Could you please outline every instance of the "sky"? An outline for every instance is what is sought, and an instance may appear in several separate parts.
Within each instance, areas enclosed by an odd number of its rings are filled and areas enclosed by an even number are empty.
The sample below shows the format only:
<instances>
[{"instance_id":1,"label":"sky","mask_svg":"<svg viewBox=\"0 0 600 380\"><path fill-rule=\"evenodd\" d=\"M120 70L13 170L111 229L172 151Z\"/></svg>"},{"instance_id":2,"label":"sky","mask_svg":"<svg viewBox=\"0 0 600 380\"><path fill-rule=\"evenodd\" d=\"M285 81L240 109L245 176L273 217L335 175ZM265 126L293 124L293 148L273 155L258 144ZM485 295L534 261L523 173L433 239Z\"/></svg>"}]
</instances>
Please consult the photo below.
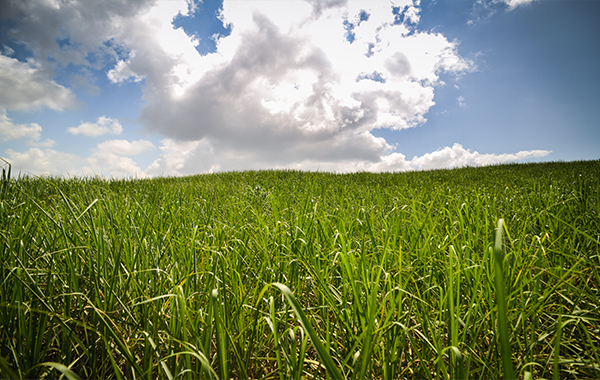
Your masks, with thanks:
<instances>
[{"instance_id":1,"label":"sky","mask_svg":"<svg viewBox=\"0 0 600 380\"><path fill-rule=\"evenodd\" d=\"M593 160L600 158L600 69L600 1L556 0L429 0L363 1L345 0L271 1L122 1L2 0L0 4L0 157L11 163L14 174L76 177L139 178L239 170L282 169L341 172L369 171L376 172L423 170L517 162Z\"/></svg>"}]
</instances>

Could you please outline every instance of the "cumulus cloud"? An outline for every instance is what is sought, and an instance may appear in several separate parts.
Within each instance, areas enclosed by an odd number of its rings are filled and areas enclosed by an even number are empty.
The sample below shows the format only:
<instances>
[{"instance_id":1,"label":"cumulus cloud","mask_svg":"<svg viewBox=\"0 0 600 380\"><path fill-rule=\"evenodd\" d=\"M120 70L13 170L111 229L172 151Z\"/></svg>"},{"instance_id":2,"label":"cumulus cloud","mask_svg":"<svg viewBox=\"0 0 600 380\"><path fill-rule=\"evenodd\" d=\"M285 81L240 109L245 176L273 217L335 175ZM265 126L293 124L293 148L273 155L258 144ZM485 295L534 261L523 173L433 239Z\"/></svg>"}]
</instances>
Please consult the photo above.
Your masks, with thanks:
<instances>
[{"instance_id":1,"label":"cumulus cloud","mask_svg":"<svg viewBox=\"0 0 600 380\"><path fill-rule=\"evenodd\" d=\"M194 49L194 38L159 22L151 23L144 21L159 18L151 12L138 20L140 34L147 36L168 36L179 48L174 50L170 44L162 44L159 37L140 40L129 39L128 44L136 53L115 67L115 81L135 76L146 78L145 105L141 111L141 118L148 130L160 133L172 141L201 141L219 155L217 165L233 165L228 152L235 152L248 167L267 162L271 166L291 166L303 161L344 162L354 160L376 162L393 148L384 139L375 137L369 132L377 128L406 129L425 123L425 115L434 104L434 87L440 84L439 75L443 70L457 75L473 68L472 62L458 56L456 43L439 34L415 31L413 24L418 22L418 4L411 1L396 2L397 13L405 12L404 22L399 22L390 2L332 2L328 4L297 2L225 2L221 19L232 27L231 35L218 39L216 52L201 57ZM162 15L182 11L160 3ZM345 24L355 22L352 41L348 40ZM119 70L127 73L117 79Z\"/></svg>"},{"instance_id":2,"label":"cumulus cloud","mask_svg":"<svg viewBox=\"0 0 600 380\"><path fill-rule=\"evenodd\" d=\"M56 142L48 138L44 141L40 141L42 128L38 123L19 124L15 124L12 119L8 117L6 109L0 108L0 142L12 141L17 140L25 139L27 144L31 146L42 147L52 147Z\"/></svg>"},{"instance_id":3,"label":"cumulus cloud","mask_svg":"<svg viewBox=\"0 0 600 380\"><path fill-rule=\"evenodd\" d=\"M24 62L5 56L0 57L0 106L8 109L27 110L45 107L59 110L76 105L75 95L71 91L51 80L59 69L65 80L74 84L82 84L89 88L89 93L98 94L99 88L93 85L94 81L92 70L100 70L112 62L118 61L129 52L124 42L126 35L135 34L135 30L130 29L131 20L154 5L154 1L57 1L0 1L0 34L24 46L33 56ZM4 47L4 55L12 55L15 51L9 47ZM121 71L120 76L128 73Z\"/></svg>"},{"instance_id":4,"label":"cumulus cloud","mask_svg":"<svg viewBox=\"0 0 600 380\"><path fill-rule=\"evenodd\" d=\"M77 127L71 127L66 130L73 135L83 134L82 135L94 137L103 135L108 133L119 135L124 130L118 120L106 116L102 116L98 118L96 123L83 122Z\"/></svg>"},{"instance_id":5,"label":"cumulus cloud","mask_svg":"<svg viewBox=\"0 0 600 380\"><path fill-rule=\"evenodd\" d=\"M414 157L409 161L404 154L396 152L381 155L377 160L348 158L340 160L323 160L316 158L308 157L296 160L291 164L283 164L275 161L265 162L253 160L248 162L247 157L230 150L220 150L214 147L206 140L180 142L170 139L163 139L159 148L162 153L144 172L150 176L177 176L194 174L199 172L208 173L224 170L262 169L268 164L271 169L291 168L300 170L337 172L341 173L362 171L377 172L401 172L417 170L426 170L472 166L482 166L521 161L534 158L540 158L549 155L553 151L543 150L531 150L505 154L484 154L466 149L460 144L456 143L451 147L440 148L437 151Z\"/></svg>"},{"instance_id":6,"label":"cumulus cloud","mask_svg":"<svg viewBox=\"0 0 600 380\"><path fill-rule=\"evenodd\" d=\"M203 140L197 141L193 141L179 142L172 139L163 139L159 148L162 152L157 160L156 160L146 169L145 173L152 176L177 176L194 174L199 172L208 173L214 172L219 170L220 166L216 164L215 152L208 142Z\"/></svg>"},{"instance_id":7,"label":"cumulus cloud","mask_svg":"<svg viewBox=\"0 0 600 380\"><path fill-rule=\"evenodd\" d=\"M91 68L101 69L107 61L119 56L120 43L123 33L127 31L129 20L153 6L155 1L135 1L117 0L108 2L98 1L52 1L3 1L0 6L0 20L8 21L3 24L7 37L25 44L33 53L45 70L51 72L57 65L64 66L71 64Z\"/></svg>"},{"instance_id":8,"label":"cumulus cloud","mask_svg":"<svg viewBox=\"0 0 600 380\"><path fill-rule=\"evenodd\" d=\"M38 144L38 147L31 148L24 152L19 152L12 149L6 149L7 160L11 163L13 170L35 175L79 175L90 176L101 175L116 178L132 177L143 178L148 176L137 164L132 157L155 148L154 144L146 140L129 141L125 140L110 140L99 143L89 156L83 159L76 155L47 148L42 150L44 143Z\"/></svg>"},{"instance_id":9,"label":"cumulus cloud","mask_svg":"<svg viewBox=\"0 0 600 380\"><path fill-rule=\"evenodd\" d=\"M416 156L411 160L407 160L404 154L398 153L392 153L381 157L380 161L374 163L367 161L357 161L345 163L329 164L316 166L316 163L307 161L297 166L297 168L302 169L313 170L317 169L330 171L343 172L368 171L373 172L399 172L418 170L446 169L473 166L482 166L528 160L526 159L545 157L553 151L541 150L536 150L522 151L512 154L481 154L476 151L474 153L469 149L464 149L461 144L456 143L451 147L444 147L434 152L425 154L421 156Z\"/></svg>"},{"instance_id":10,"label":"cumulus cloud","mask_svg":"<svg viewBox=\"0 0 600 380\"><path fill-rule=\"evenodd\" d=\"M97 145L97 150L109 154L115 154L127 156L137 155L143 152L154 148L154 144L149 141L145 140L132 141L132 142L125 140L109 140L101 143Z\"/></svg>"},{"instance_id":11,"label":"cumulus cloud","mask_svg":"<svg viewBox=\"0 0 600 380\"><path fill-rule=\"evenodd\" d=\"M0 140L3 141L17 140L25 138L35 141L39 140L42 131L42 127L38 123L22 124L14 124L12 119L8 117L7 113L5 109L0 109Z\"/></svg>"},{"instance_id":12,"label":"cumulus cloud","mask_svg":"<svg viewBox=\"0 0 600 380\"><path fill-rule=\"evenodd\" d=\"M67 173L73 173L76 169L80 159L77 155L62 152L47 148L43 149L36 147L24 152L18 152L11 149L6 149L7 161L11 162L13 173L21 172L24 174L47 175L63 175Z\"/></svg>"},{"instance_id":13,"label":"cumulus cloud","mask_svg":"<svg viewBox=\"0 0 600 380\"><path fill-rule=\"evenodd\" d=\"M74 94L68 89L48 78L38 62L31 58L28 62L21 62L14 58L0 55L0 107L5 109L22 111L33 110L43 107L47 107L56 110L62 110L65 108L74 107L76 103Z\"/></svg>"},{"instance_id":14,"label":"cumulus cloud","mask_svg":"<svg viewBox=\"0 0 600 380\"><path fill-rule=\"evenodd\" d=\"M481 154L476 151L472 153L470 149L464 149L461 144L456 143L451 147L445 147L431 153L428 153L422 156L413 158L410 164L416 169L425 170L443 168L452 168L470 166L482 166L523 160L531 158L537 158L547 156L552 151L542 150L535 150L523 151L513 154Z\"/></svg>"},{"instance_id":15,"label":"cumulus cloud","mask_svg":"<svg viewBox=\"0 0 600 380\"><path fill-rule=\"evenodd\" d=\"M109 2L87 2L37 1L1 2L0 18L13 20L18 27L3 30L9 37L24 44L34 55L27 63L0 55L0 88L15 88L16 97L0 90L0 108L24 110L47 107L59 110L76 104L74 94L52 79L58 68L76 67L72 82L93 84L90 73L102 68L111 84L139 82L144 91L140 117L145 129L162 137L159 157L143 172L130 156L156 148L148 141L111 140L100 143L85 161L85 171L110 172L112 176L177 175L224 170L289 167L343 171L361 170L388 171L471 165L509 161L544 153L520 152L513 155L481 155L457 145L408 160L383 138L374 136L372 130L385 128L399 131L426 123L426 115L434 104L434 94L443 73L459 76L474 69L474 63L458 54L458 42L449 40L440 33L419 31L420 0L374 1L225 1L219 18L232 29L229 36L216 36L216 51L202 56L195 50L199 39L172 25L174 16L188 14L192 8L187 1L139 2L117 0ZM69 133L90 136L122 133L118 120L102 116L95 123L85 122L68 129ZM483 7L500 2L511 9L524 4L524 0L479 0ZM10 126L11 133L35 136L36 126ZM48 156L52 150L37 150Z\"/></svg>"},{"instance_id":16,"label":"cumulus cloud","mask_svg":"<svg viewBox=\"0 0 600 380\"><path fill-rule=\"evenodd\" d=\"M131 58L136 56L133 51L127 59L119 60L113 69L107 72L107 76L111 83L123 83L129 81L138 82L142 81L143 77L134 72L131 67Z\"/></svg>"},{"instance_id":17,"label":"cumulus cloud","mask_svg":"<svg viewBox=\"0 0 600 380\"><path fill-rule=\"evenodd\" d=\"M110 176L115 178L130 177L142 178L147 176L142 169L140 169L135 161L130 157L155 148L154 144L146 140L129 141L125 140L109 140L98 144L93 153L83 161L87 164L80 170L84 173L89 174L101 174L105 173Z\"/></svg>"}]
</instances>

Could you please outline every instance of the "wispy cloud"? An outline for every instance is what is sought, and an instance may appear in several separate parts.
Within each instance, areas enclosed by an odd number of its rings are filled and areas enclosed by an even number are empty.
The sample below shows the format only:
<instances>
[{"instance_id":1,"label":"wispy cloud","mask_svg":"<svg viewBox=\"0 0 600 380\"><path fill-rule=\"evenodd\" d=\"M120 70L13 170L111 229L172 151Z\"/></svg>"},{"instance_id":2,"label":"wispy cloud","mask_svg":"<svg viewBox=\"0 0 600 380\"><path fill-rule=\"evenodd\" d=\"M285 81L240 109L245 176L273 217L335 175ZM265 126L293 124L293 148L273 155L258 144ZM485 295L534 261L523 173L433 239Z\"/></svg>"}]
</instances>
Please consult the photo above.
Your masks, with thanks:
<instances>
[{"instance_id":1,"label":"wispy cloud","mask_svg":"<svg viewBox=\"0 0 600 380\"><path fill-rule=\"evenodd\" d=\"M520 6L527 5L534 2L539 1L537 0L504 0L504 2L508 5L510 10L512 10Z\"/></svg>"},{"instance_id":2,"label":"wispy cloud","mask_svg":"<svg viewBox=\"0 0 600 380\"><path fill-rule=\"evenodd\" d=\"M539 0L477 0L474 4L471 13L471 19L467 22L470 24L481 21L490 17L499 11L505 11L510 12L521 6L525 6Z\"/></svg>"}]
</instances>

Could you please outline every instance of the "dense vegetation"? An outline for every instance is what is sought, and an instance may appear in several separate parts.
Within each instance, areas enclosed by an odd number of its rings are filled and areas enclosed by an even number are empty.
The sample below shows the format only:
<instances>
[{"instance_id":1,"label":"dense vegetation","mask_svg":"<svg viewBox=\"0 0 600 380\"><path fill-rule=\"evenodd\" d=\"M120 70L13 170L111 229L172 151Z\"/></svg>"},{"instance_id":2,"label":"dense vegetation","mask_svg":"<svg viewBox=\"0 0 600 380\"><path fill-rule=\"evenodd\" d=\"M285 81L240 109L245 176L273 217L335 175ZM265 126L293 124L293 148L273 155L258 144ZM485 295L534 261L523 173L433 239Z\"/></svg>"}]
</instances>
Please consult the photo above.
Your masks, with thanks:
<instances>
[{"instance_id":1,"label":"dense vegetation","mask_svg":"<svg viewBox=\"0 0 600 380\"><path fill-rule=\"evenodd\" d=\"M38 178L4 176L0 188L0 368L3 377L36 378L66 376L70 378L268 378L272 379L340 377L351 378L464 378L485 379L510 377L511 370L517 378L600 378L600 161L509 165L423 172L334 174L291 171L234 172L176 178L126 180Z\"/></svg>"}]
</instances>

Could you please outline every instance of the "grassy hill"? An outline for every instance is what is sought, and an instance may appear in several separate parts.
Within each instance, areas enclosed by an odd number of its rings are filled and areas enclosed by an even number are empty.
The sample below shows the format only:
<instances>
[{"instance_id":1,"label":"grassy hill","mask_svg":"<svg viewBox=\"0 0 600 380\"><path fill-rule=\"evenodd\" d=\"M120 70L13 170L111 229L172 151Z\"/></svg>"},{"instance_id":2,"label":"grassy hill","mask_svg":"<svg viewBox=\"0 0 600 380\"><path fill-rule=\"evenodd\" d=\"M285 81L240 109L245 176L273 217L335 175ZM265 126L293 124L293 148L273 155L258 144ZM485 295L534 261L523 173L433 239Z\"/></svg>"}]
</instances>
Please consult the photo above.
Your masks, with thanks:
<instances>
[{"instance_id":1,"label":"grassy hill","mask_svg":"<svg viewBox=\"0 0 600 380\"><path fill-rule=\"evenodd\" d=\"M351 378L509 378L600 378L600 161L507 165L422 172L333 174L292 171L234 172L176 178L129 180L34 178L3 179L0 196L0 366L3 377L33 378L66 376L70 378L268 378L272 379L340 377Z\"/></svg>"}]
</instances>

